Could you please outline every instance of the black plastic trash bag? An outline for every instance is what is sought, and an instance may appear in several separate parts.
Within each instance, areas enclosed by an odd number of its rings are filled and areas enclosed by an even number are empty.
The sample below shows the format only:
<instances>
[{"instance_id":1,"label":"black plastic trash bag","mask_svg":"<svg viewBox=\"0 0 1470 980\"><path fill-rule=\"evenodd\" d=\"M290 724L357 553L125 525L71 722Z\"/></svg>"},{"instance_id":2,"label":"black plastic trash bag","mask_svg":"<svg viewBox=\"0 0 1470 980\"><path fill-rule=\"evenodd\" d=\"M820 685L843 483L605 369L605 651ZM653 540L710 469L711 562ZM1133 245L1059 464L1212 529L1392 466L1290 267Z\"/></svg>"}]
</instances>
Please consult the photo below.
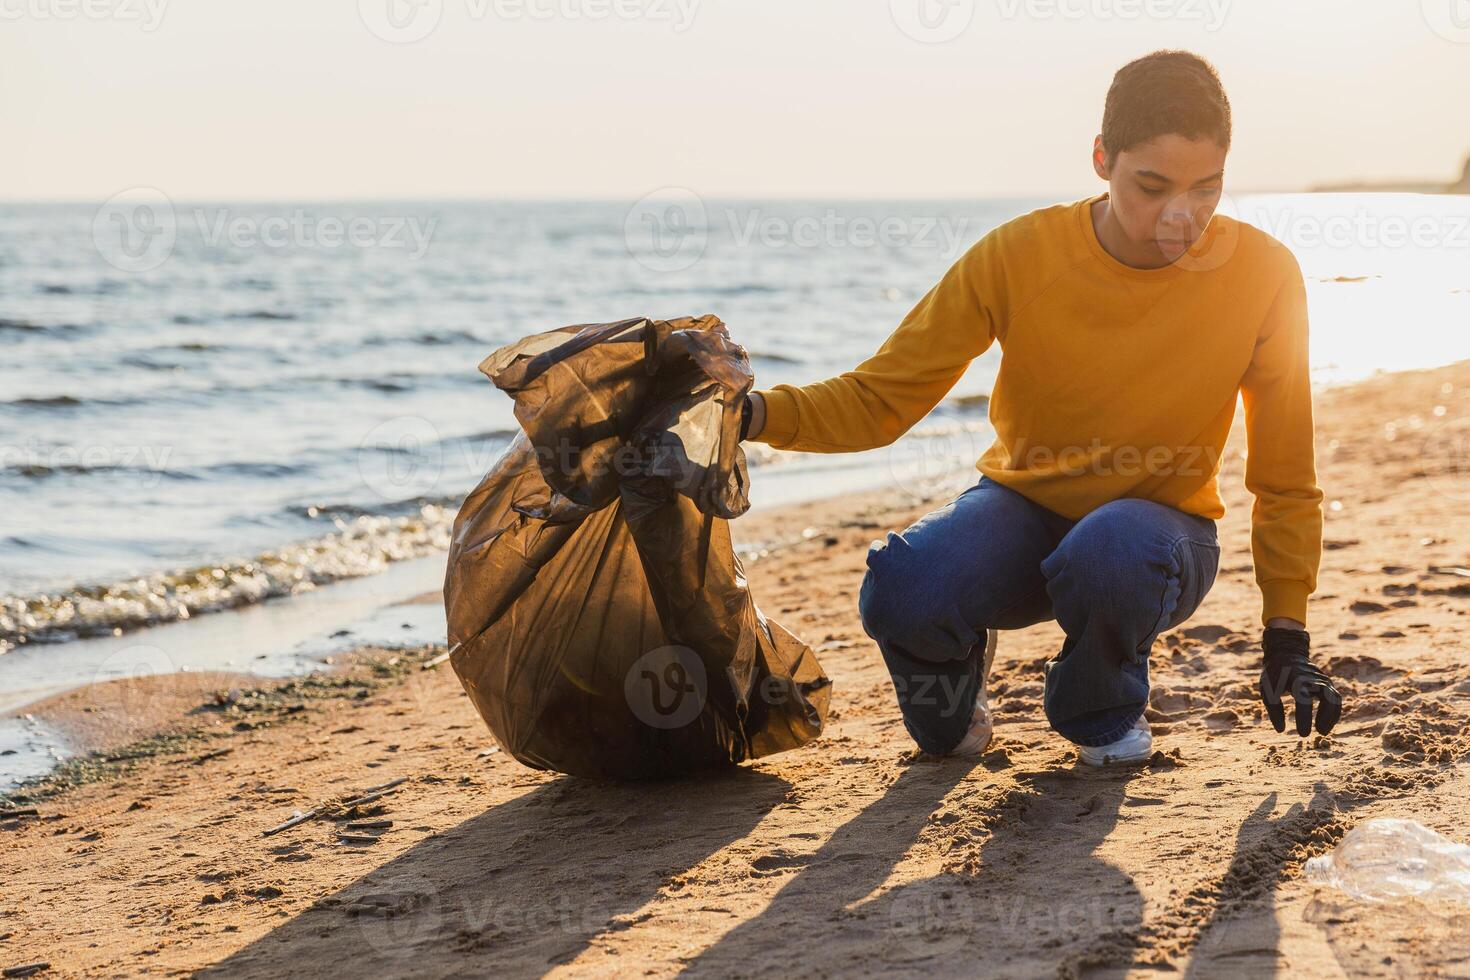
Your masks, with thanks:
<instances>
[{"instance_id":1,"label":"black plastic trash bag","mask_svg":"<svg viewBox=\"0 0 1470 980\"><path fill-rule=\"evenodd\" d=\"M758 612L733 549L727 522L748 510L747 471L739 439L739 406L754 381L747 356L715 317L664 322L641 319L567 328L527 338L492 354L479 368L513 399L523 432L467 500L455 521L445 589L452 663L471 699L504 750L529 766L587 777L621 779L664 777L764 756L802 745L820 734L831 689L811 649Z\"/></svg>"}]
</instances>

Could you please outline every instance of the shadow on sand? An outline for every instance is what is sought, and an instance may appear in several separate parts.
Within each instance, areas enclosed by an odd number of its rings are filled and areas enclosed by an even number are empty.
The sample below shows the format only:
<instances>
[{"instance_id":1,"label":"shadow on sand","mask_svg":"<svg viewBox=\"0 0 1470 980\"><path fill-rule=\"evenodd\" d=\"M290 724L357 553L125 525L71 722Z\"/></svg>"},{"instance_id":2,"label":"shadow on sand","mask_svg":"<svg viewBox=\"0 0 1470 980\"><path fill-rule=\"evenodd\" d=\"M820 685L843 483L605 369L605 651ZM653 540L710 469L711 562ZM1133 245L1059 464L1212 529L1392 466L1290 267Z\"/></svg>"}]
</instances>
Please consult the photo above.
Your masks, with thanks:
<instances>
[{"instance_id":1,"label":"shadow on sand","mask_svg":"<svg viewBox=\"0 0 1470 980\"><path fill-rule=\"evenodd\" d=\"M576 958L598 935L628 926L625 920L652 899L668 880L750 833L770 811L783 803L791 788L785 780L744 767L706 777L666 784L614 785L559 778L428 839L291 919L249 946L203 972L201 976L273 978L294 975L408 976L537 975Z\"/></svg>"},{"instance_id":2,"label":"shadow on sand","mask_svg":"<svg viewBox=\"0 0 1470 980\"><path fill-rule=\"evenodd\" d=\"M690 975L756 974L780 968L782 950L802 950L805 962L824 973L921 973L928 976L1054 976L1065 955L1100 934L1139 925L1143 904L1130 878L1095 853L1116 825L1132 774L1065 770L1014 774L1020 783L1003 789L979 779L959 785L967 770L952 763L913 767L880 798L838 831L756 919L743 923L687 966ZM885 888L892 871L911 849L921 861L940 861L940 874Z\"/></svg>"},{"instance_id":3,"label":"shadow on sand","mask_svg":"<svg viewBox=\"0 0 1470 980\"><path fill-rule=\"evenodd\" d=\"M684 972L697 977L801 972L920 972L936 976L1033 975L1124 976L1154 936L1132 877L1097 853L1125 812L1163 803L1128 785L1139 773L1066 770L1011 774L1003 786L986 779L967 779L973 766L952 761L916 761L810 855L784 855L773 869L789 877L763 909L684 961ZM572 961L603 937L638 924L640 911L676 877L750 834L774 809L790 803L792 786L771 774L747 768L672 784L611 785L560 778L425 841L203 973L209 977L273 977L295 974L378 976L536 975ZM1322 817L1321 799L1272 820L1273 793L1238 830L1236 855L1220 886L1222 902L1188 929L1200 938L1189 976L1206 976L1245 962L1271 973L1278 939L1270 904L1290 843ZM889 878L907 857L942 869L928 877L889 887ZM780 843L769 841L738 856L756 868ZM738 877L720 882L723 894L741 888Z\"/></svg>"}]
</instances>

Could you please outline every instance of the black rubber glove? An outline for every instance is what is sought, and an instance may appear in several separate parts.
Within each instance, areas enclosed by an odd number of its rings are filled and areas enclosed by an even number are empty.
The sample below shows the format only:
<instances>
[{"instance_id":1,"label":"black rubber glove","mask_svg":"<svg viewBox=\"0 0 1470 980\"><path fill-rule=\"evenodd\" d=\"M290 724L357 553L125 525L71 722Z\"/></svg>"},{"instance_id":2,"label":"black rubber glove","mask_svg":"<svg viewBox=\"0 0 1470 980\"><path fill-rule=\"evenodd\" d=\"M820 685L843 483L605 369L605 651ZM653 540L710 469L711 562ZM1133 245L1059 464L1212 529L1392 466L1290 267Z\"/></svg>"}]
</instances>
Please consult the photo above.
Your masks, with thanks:
<instances>
[{"instance_id":1,"label":"black rubber glove","mask_svg":"<svg viewBox=\"0 0 1470 980\"><path fill-rule=\"evenodd\" d=\"M753 407L751 399L747 396L742 403L741 412L741 422L739 438L742 443L749 438L749 432L753 419Z\"/></svg>"},{"instance_id":2,"label":"black rubber glove","mask_svg":"<svg viewBox=\"0 0 1470 980\"><path fill-rule=\"evenodd\" d=\"M1314 702L1318 702L1316 713L1316 730L1323 735L1329 734L1342 716L1342 697L1329 678L1310 662L1310 634L1304 631L1274 628L1265 630L1263 642L1265 657L1260 682L1260 693L1268 714L1277 732L1286 732L1284 695L1289 692L1294 702L1297 733L1302 737L1308 736L1312 728Z\"/></svg>"}]
</instances>

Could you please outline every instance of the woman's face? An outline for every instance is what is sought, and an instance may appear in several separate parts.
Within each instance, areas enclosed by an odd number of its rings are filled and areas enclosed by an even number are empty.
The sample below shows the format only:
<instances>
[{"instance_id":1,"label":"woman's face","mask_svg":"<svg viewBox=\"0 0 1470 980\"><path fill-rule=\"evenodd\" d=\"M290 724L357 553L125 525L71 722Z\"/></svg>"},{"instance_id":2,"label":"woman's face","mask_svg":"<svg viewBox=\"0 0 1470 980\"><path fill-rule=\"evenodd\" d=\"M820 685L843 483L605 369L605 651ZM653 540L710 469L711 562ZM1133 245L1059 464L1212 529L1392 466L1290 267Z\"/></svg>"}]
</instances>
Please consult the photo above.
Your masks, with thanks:
<instances>
[{"instance_id":1,"label":"woman's face","mask_svg":"<svg viewBox=\"0 0 1470 980\"><path fill-rule=\"evenodd\" d=\"M1095 169L1109 184L1110 210L1129 245L1140 257L1158 257L1171 264L1203 235L1221 201L1225 163L1228 152L1212 139L1193 140L1179 135L1164 135L1108 158L1101 148L1100 137L1094 152Z\"/></svg>"}]
</instances>

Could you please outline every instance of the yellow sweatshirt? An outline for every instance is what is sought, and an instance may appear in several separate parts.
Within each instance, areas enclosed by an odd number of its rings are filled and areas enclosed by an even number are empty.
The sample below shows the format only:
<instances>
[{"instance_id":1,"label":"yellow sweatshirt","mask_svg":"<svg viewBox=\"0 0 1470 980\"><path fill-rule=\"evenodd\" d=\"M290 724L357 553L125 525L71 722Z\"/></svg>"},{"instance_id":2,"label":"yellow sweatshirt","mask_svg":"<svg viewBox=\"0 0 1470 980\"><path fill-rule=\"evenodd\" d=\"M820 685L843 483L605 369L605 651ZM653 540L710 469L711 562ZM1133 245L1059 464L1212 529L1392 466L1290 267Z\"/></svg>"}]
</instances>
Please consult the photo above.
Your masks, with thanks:
<instances>
[{"instance_id":1,"label":"yellow sweatshirt","mask_svg":"<svg viewBox=\"0 0 1470 980\"><path fill-rule=\"evenodd\" d=\"M1196 247L1169 268L1142 271L1122 264L1102 249L1090 218L1095 198L1034 211L991 231L956 264L870 359L840 377L800 387L783 385L762 392L768 419L758 439L778 449L829 453L859 451L888 445L928 414L960 379L970 362L997 341L1004 351L988 410L998 438L976 465L983 474L1074 521L1112 500L1142 497L1218 521L1224 514L1216 476L1240 394L1249 438L1245 483L1254 496L1253 549L1266 620L1283 616L1305 622L1321 559L1322 495L1316 480L1305 287L1299 266L1289 249L1253 226L1217 215Z\"/></svg>"}]
</instances>

